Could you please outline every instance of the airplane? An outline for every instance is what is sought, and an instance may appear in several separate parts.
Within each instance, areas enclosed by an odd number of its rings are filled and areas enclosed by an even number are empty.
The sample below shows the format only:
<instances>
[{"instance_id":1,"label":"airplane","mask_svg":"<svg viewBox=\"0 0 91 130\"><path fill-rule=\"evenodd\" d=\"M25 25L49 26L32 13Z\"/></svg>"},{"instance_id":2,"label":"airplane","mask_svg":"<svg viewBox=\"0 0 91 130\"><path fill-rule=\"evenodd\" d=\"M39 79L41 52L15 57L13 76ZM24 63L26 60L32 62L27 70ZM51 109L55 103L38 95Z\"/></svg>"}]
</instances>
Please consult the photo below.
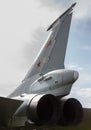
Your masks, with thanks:
<instances>
[{"instance_id":1,"label":"airplane","mask_svg":"<svg viewBox=\"0 0 91 130\"><path fill-rule=\"evenodd\" d=\"M50 33L42 48L33 63L30 69L21 84L7 97L0 97L0 130L21 130L26 129L26 130L34 127L36 128L42 126L42 127L47 126L62 126L64 127L75 126L81 123L84 117L84 110L81 104L77 99L73 98L67 98L67 95L69 95L72 87L74 83L78 78L79 77L79 73L77 71L73 70L69 70L65 69L64 63L65 61L65 57L68 40L68 38L71 22L73 11L73 9L76 4L77 3L74 3L60 16L48 27L47 31L50 31Z\"/></svg>"}]
</instances>

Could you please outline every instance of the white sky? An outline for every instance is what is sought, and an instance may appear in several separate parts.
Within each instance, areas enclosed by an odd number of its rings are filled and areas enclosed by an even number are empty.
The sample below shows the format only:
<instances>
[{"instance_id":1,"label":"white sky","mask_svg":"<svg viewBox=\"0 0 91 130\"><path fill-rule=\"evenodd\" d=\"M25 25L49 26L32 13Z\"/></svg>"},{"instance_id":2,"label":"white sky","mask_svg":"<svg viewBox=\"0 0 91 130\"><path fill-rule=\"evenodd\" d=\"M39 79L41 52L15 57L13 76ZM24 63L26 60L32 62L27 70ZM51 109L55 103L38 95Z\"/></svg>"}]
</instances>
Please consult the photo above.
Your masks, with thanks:
<instances>
[{"instance_id":1,"label":"white sky","mask_svg":"<svg viewBox=\"0 0 91 130\"><path fill-rule=\"evenodd\" d=\"M73 3L74 3L74 0L63 0L65 1L59 0L30 0L2 0L4 1L0 1L0 95L3 96L7 96L12 90L18 86L30 67L33 60L39 50L39 49L43 43L47 35L46 30L49 24L51 24L54 19L58 16ZM84 2L81 0L75 0L77 1L77 5L74 10L73 22L72 23L71 29L72 29L70 38L70 42L72 42L71 35L76 32L79 33L82 37L82 34L79 29L81 28L74 28L79 24L77 23L82 24L82 21L90 21L91 17L90 13L88 12L91 12L91 0L84 0ZM69 68L74 68L79 70L82 74L77 85L82 86L82 82L84 81L90 84L91 77L91 73L87 73L85 72L87 71L83 71L84 66L78 65L78 63L71 62L71 64L70 65L68 61L67 63ZM84 88L80 88L81 91L75 95L79 97L80 96L89 97L85 95L89 95L91 91L88 87L86 90L86 93L82 91L85 91ZM83 49L91 49L87 44L84 44ZM69 55L69 51L68 50L67 60L70 59ZM84 28L82 29L86 29L86 25L88 24L84 24ZM77 59L77 57L73 55L74 57L72 58ZM72 51L73 46L70 50ZM88 68L87 72L90 70ZM72 28L73 25L73 30ZM80 44L79 47L80 49ZM85 65L85 60L84 63Z\"/></svg>"}]
</instances>

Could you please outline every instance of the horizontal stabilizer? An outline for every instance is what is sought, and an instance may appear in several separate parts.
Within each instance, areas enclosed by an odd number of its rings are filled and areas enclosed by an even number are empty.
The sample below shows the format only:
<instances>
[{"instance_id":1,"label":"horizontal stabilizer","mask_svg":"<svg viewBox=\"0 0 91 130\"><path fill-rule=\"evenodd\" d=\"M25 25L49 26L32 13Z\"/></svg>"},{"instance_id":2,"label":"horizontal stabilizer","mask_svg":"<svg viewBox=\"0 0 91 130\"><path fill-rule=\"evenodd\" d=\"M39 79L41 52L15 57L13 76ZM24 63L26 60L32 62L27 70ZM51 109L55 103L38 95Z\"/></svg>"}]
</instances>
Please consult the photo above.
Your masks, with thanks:
<instances>
[{"instance_id":1,"label":"horizontal stabilizer","mask_svg":"<svg viewBox=\"0 0 91 130\"><path fill-rule=\"evenodd\" d=\"M8 122L12 116L18 108L22 103L24 101L12 99L3 97L0 97L0 124L7 125Z\"/></svg>"}]
</instances>

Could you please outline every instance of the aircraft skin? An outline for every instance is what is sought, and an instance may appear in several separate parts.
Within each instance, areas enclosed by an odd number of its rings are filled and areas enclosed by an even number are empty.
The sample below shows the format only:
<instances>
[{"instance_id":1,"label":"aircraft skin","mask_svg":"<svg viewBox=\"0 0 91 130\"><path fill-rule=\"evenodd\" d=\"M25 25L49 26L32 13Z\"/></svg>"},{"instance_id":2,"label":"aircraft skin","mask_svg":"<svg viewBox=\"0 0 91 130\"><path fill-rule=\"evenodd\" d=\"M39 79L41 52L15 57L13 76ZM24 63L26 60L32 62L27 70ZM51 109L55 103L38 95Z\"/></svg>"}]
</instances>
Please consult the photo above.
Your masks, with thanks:
<instances>
[{"instance_id":1,"label":"aircraft skin","mask_svg":"<svg viewBox=\"0 0 91 130\"><path fill-rule=\"evenodd\" d=\"M0 97L0 126L1 126L0 130L3 129L9 129L7 130L13 129L18 130L29 129L34 127L38 128L39 126L43 127L48 126L62 126L67 128L70 126L75 126L81 123L83 118L84 118L84 114L83 116L84 111L81 104L77 99L72 98L68 98L64 97L66 96L70 93L73 83L78 79L79 75L77 71L73 70L66 70L64 66L65 57L66 51L69 32L71 22L73 7L74 7L76 3L74 3L71 7L60 16L51 24L47 30L51 32L39 53L28 73L18 88L7 97Z\"/></svg>"}]
</instances>

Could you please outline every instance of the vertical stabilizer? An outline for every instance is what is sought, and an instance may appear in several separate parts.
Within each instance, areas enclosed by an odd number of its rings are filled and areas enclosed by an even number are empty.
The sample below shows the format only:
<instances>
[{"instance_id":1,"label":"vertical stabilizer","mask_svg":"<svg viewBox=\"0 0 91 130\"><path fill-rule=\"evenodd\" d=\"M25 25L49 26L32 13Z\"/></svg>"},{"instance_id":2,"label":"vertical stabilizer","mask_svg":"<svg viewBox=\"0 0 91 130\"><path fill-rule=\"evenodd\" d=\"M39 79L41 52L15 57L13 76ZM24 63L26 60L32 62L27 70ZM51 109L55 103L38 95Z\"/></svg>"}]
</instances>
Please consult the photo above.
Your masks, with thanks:
<instances>
[{"instance_id":1,"label":"vertical stabilizer","mask_svg":"<svg viewBox=\"0 0 91 130\"><path fill-rule=\"evenodd\" d=\"M72 13L73 7L74 7L76 3L75 3L66 11L52 23L47 30L48 31L50 31L50 34L48 38L45 43L36 59L33 64L31 68L25 78L26 79L33 76L37 74L41 74L42 75L50 71L58 69L63 69L64 67L64 63L66 51L67 44L69 32L72 15Z\"/></svg>"}]
</instances>

